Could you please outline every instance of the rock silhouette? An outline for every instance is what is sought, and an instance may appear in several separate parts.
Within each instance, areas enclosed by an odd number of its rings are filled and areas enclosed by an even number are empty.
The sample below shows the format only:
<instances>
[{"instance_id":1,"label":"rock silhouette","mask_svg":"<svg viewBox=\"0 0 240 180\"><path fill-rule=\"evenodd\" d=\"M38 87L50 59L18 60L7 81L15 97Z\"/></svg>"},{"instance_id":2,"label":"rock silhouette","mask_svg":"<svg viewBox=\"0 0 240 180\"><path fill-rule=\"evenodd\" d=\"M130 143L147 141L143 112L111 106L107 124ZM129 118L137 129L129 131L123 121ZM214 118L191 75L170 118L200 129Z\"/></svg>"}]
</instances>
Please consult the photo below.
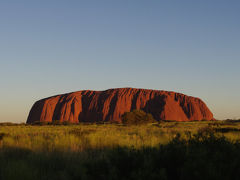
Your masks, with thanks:
<instances>
[{"instance_id":1,"label":"rock silhouette","mask_svg":"<svg viewBox=\"0 0 240 180\"><path fill-rule=\"evenodd\" d=\"M85 90L51 97L37 101L33 106L28 116L27 123L33 123L37 121L44 122L51 122L58 120L61 122L67 121L72 123L85 122L116 122L121 123L121 117L125 112L129 112L135 109L140 109L148 113L151 113L156 120L192 121L195 120L213 120L213 115L206 105L201 99L174 92L155 90L128 88L120 88L116 89L111 89L103 91L95 91Z\"/></svg>"}]
</instances>

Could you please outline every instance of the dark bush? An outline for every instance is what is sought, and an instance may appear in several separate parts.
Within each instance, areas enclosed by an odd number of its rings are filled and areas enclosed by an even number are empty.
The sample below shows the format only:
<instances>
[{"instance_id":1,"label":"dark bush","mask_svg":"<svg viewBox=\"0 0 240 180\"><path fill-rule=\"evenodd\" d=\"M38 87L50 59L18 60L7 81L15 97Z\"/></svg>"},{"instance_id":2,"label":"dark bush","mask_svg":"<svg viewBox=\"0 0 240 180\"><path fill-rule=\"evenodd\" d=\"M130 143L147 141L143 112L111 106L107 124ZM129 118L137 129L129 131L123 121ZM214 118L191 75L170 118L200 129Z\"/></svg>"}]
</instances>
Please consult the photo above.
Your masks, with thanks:
<instances>
[{"instance_id":1,"label":"dark bush","mask_svg":"<svg viewBox=\"0 0 240 180\"><path fill-rule=\"evenodd\" d=\"M73 123L72 123L68 121L53 120L52 122L38 121L36 121L30 124L31 125L43 126L46 125L67 125L65 126L69 125L73 125L74 124L74 125L78 123Z\"/></svg>"},{"instance_id":2,"label":"dark bush","mask_svg":"<svg viewBox=\"0 0 240 180\"><path fill-rule=\"evenodd\" d=\"M31 125L35 125L39 126L46 125L51 125L51 122L39 121L34 121L36 122L32 122Z\"/></svg>"},{"instance_id":3,"label":"dark bush","mask_svg":"<svg viewBox=\"0 0 240 180\"><path fill-rule=\"evenodd\" d=\"M145 112L141 110L134 110L131 112L126 112L122 117L122 123L125 124L132 124L134 125L139 124L143 124L156 122L156 121L151 114Z\"/></svg>"},{"instance_id":4,"label":"dark bush","mask_svg":"<svg viewBox=\"0 0 240 180\"><path fill-rule=\"evenodd\" d=\"M216 128L215 131L218 132L224 133L233 132L239 132L240 130L240 129L236 128L227 127L225 128Z\"/></svg>"},{"instance_id":5,"label":"dark bush","mask_svg":"<svg viewBox=\"0 0 240 180\"><path fill-rule=\"evenodd\" d=\"M0 126L18 126L25 125L25 123L16 123L6 122L2 122L1 124L0 122Z\"/></svg>"}]
</instances>

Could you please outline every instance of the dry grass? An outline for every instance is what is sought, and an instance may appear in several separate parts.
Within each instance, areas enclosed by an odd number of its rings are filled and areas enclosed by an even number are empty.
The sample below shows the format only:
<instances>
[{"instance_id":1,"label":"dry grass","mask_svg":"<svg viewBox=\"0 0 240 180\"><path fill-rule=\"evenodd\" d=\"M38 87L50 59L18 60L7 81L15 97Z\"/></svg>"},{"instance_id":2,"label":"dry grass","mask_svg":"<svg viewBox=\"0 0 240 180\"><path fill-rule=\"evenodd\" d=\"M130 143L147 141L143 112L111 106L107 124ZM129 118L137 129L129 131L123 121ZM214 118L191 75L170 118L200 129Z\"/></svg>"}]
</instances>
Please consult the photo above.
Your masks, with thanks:
<instances>
[{"instance_id":1,"label":"dry grass","mask_svg":"<svg viewBox=\"0 0 240 180\"><path fill-rule=\"evenodd\" d=\"M82 124L78 125L67 125L69 126L59 125L34 126L26 125L17 125L13 126L5 125L0 126L0 147L14 147L27 149L35 151L54 151L58 150L65 151L82 151L86 149L90 149L121 146L124 147L132 147L136 149L143 147L154 147L160 144L166 144L178 133L187 138L186 132L190 132L193 134L203 130L208 129L216 131L215 133L224 135L231 140L240 140L240 123L212 122L202 121L200 122L165 122L145 125L137 126L128 126L113 124L102 125L96 124L86 125Z\"/></svg>"},{"instance_id":2,"label":"dry grass","mask_svg":"<svg viewBox=\"0 0 240 180\"><path fill-rule=\"evenodd\" d=\"M91 180L95 179L102 180L110 179L115 180L121 180L130 179L134 180L147 179L151 180L160 179L170 180L195 179L199 180L204 179L219 179L217 180L239 179L240 149L240 142L238 141L240 137L240 124L235 122L167 122L137 126L128 126L108 124L108 125L84 124L63 126L65 125L56 125L38 126L2 124L0 127L0 179L9 180L17 180L21 179L28 180L67 180L71 179L76 180L80 179L87 180Z\"/></svg>"}]
</instances>

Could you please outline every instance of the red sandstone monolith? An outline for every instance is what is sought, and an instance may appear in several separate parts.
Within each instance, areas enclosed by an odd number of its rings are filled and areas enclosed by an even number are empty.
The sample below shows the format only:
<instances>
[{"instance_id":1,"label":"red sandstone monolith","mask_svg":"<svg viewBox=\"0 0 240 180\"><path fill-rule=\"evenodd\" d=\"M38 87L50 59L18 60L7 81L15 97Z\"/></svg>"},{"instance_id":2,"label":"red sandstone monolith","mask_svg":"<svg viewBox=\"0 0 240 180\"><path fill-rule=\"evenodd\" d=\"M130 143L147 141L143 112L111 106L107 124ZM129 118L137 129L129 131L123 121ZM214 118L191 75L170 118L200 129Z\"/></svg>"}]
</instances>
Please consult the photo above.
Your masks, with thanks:
<instances>
[{"instance_id":1,"label":"red sandstone monolith","mask_svg":"<svg viewBox=\"0 0 240 180\"><path fill-rule=\"evenodd\" d=\"M111 89L104 91L90 91L88 90L75 92L51 97L37 101L33 106L28 116L27 123L33 123L38 121L43 122L51 122L58 120L61 122L67 121L72 123L85 122L117 122L121 123L121 117L125 112L129 112L135 109L140 109L148 113L151 113L156 120L190 121L197 120L213 120L213 115L204 102L198 98L193 97L178 93L165 91L129 88L121 88L117 89Z\"/></svg>"}]
</instances>

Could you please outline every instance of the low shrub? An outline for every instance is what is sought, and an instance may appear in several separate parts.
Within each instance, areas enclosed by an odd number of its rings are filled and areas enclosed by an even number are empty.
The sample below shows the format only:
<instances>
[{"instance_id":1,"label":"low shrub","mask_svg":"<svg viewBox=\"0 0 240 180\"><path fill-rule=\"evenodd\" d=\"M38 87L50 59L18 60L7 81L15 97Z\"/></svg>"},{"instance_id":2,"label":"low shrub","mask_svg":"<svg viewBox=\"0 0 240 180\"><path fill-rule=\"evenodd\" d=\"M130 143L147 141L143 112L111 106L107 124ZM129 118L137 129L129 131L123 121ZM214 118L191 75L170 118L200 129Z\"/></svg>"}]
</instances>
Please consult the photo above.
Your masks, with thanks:
<instances>
[{"instance_id":1,"label":"low shrub","mask_svg":"<svg viewBox=\"0 0 240 180\"><path fill-rule=\"evenodd\" d=\"M227 127L225 128L216 128L215 131L218 132L224 133L233 132L240 132L240 129L236 128Z\"/></svg>"},{"instance_id":2,"label":"low shrub","mask_svg":"<svg viewBox=\"0 0 240 180\"><path fill-rule=\"evenodd\" d=\"M51 122L40 121L36 121L30 124L33 125L40 126L45 125L51 125Z\"/></svg>"}]
</instances>

